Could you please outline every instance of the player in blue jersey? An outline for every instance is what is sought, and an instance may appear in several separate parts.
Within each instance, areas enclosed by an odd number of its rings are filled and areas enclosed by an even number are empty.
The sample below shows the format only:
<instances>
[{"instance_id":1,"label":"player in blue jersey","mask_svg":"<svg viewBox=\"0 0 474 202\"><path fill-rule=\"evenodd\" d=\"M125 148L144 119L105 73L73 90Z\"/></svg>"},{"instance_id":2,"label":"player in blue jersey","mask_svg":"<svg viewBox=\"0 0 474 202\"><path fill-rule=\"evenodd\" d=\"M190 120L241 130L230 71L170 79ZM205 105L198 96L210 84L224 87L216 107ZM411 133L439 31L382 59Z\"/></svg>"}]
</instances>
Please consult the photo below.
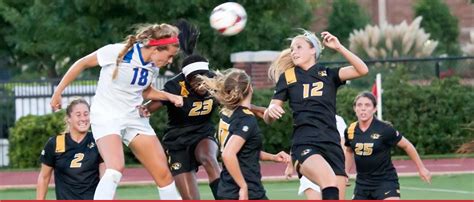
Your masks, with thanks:
<instances>
[{"instance_id":1,"label":"player in blue jersey","mask_svg":"<svg viewBox=\"0 0 474 202\"><path fill-rule=\"evenodd\" d=\"M97 187L94 199L113 199L118 184L121 179L125 164L122 142L129 147L155 181L161 199L181 199L176 189L174 181L168 167L165 153L153 129L149 123L149 119L145 117L140 117L137 106L141 105L144 99L161 100L167 100L178 106L182 106L182 97L154 89L151 84L159 73L159 68L164 67L173 62L173 58L179 51L178 29L174 26L167 24L152 24L139 27L134 35L129 35L125 43L107 45L75 62L64 76L52 96L51 105L54 110L60 108L62 91L85 69L101 65L101 69L96 92L91 107L91 128L99 150L107 168Z\"/></svg>"}]
</instances>

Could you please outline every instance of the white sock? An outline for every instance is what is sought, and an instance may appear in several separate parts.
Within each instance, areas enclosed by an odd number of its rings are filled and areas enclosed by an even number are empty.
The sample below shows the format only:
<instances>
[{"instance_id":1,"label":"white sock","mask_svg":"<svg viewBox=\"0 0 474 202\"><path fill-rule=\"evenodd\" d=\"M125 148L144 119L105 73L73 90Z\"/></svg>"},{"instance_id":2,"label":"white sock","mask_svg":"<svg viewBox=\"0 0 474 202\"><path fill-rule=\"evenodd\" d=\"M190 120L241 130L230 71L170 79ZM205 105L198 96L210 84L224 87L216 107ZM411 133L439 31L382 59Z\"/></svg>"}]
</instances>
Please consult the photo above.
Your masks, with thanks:
<instances>
[{"instance_id":1,"label":"white sock","mask_svg":"<svg viewBox=\"0 0 474 202\"><path fill-rule=\"evenodd\" d=\"M182 200L182 199L180 195L177 190L174 180L172 183L166 186L162 187L157 187L158 189L159 195L161 200Z\"/></svg>"},{"instance_id":2,"label":"white sock","mask_svg":"<svg viewBox=\"0 0 474 202\"><path fill-rule=\"evenodd\" d=\"M113 200L119 181L120 182L122 175L119 171L112 169L106 169L104 174L100 180L95 192L94 196L94 200Z\"/></svg>"}]
</instances>

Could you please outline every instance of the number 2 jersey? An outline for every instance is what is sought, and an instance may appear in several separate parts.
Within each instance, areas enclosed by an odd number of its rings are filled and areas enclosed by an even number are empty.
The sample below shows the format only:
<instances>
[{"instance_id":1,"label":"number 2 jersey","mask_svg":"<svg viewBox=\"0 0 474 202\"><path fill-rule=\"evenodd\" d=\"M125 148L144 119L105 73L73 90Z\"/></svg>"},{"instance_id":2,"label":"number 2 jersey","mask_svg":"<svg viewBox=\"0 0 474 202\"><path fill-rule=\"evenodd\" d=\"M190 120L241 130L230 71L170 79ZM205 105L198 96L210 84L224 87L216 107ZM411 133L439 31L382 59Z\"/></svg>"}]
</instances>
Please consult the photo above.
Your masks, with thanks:
<instances>
[{"instance_id":1,"label":"number 2 jersey","mask_svg":"<svg viewBox=\"0 0 474 202\"><path fill-rule=\"evenodd\" d=\"M92 200L99 181L99 164L103 161L99 153L95 142L92 133L88 133L80 143L75 142L68 133L49 138L41 154L40 161L44 164L54 168L54 173L56 197L57 200L83 199Z\"/></svg>"},{"instance_id":2,"label":"number 2 jersey","mask_svg":"<svg viewBox=\"0 0 474 202\"><path fill-rule=\"evenodd\" d=\"M217 107L216 101L208 95L203 96L196 94L185 80L184 74L180 73L170 80L165 83L164 91L177 95L183 96L183 107L176 107L173 103L166 101L162 101L163 104L167 106L168 122L168 127L165 131L165 134L162 141L168 149L175 150L183 149L187 146L195 143L205 137L209 136L213 137L215 132L214 124L211 120L211 116Z\"/></svg>"},{"instance_id":3,"label":"number 2 jersey","mask_svg":"<svg viewBox=\"0 0 474 202\"><path fill-rule=\"evenodd\" d=\"M356 184L364 186L377 186L382 181L398 180L397 174L391 160L391 149L402 139L402 135L389 124L374 118L366 131L364 133L359 127L358 121L349 125L345 132L345 146L350 147L354 153L354 157L357 171L357 175Z\"/></svg>"},{"instance_id":4,"label":"number 2 jersey","mask_svg":"<svg viewBox=\"0 0 474 202\"><path fill-rule=\"evenodd\" d=\"M117 77L113 80L112 76L115 68L118 55L124 48L125 44L112 44L104 46L96 51L98 62L101 67L100 76L98 81L96 93L91 104L91 122L94 123L100 121L107 121L118 118L138 118L139 114L136 106L141 105L143 101L142 92L149 87L152 82L157 76L160 70L153 63L144 61L140 50L142 45L137 43L124 55L123 60L119 65Z\"/></svg>"},{"instance_id":5,"label":"number 2 jersey","mask_svg":"<svg viewBox=\"0 0 474 202\"><path fill-rule=\"evenodd\" d=\"M256 119L253 113L245 107L239 106L234 110L232 114L221 113L218 132L218 140L220 145L221 153L226 145L231 136L235 135L239 136L245 140L245 143L237 154L237 156L241 172L248 186L248 195L249 199L262 199L265 195L265 191L262 184L259 160L260 158L260 152L262 149L262 136ZM233 179L224 164L220 177L220 181L218 191L218 196L228 199L239 199L239 187Z\"/></svg>"}]
</instances>

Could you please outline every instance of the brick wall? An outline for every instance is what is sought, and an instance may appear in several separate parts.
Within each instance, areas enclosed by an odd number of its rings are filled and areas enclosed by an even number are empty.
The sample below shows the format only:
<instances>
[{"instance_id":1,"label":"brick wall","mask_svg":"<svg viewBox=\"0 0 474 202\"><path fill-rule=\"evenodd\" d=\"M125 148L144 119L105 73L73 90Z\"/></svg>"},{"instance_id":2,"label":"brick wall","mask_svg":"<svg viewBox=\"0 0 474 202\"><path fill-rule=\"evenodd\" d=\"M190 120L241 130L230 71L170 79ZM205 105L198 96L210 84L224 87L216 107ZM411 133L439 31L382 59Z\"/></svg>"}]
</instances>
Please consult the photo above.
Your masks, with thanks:
<instances>
[{"instance_id":1,"label":"brick wall","mask_svg":"<svg viewBox=\"0 0 474 202\"><path fill-rule=\"evenodd\" d=\"M249 52L240 52L231 54L231 60L234 68L241 69L245 71L251 77L253 86L256 89L270 88L275 85L269 80L267 72L269 67L274 59L278 56L279 52L277 51L261 51L253 52L247 51Z\"/></svg>"}]
</instances>

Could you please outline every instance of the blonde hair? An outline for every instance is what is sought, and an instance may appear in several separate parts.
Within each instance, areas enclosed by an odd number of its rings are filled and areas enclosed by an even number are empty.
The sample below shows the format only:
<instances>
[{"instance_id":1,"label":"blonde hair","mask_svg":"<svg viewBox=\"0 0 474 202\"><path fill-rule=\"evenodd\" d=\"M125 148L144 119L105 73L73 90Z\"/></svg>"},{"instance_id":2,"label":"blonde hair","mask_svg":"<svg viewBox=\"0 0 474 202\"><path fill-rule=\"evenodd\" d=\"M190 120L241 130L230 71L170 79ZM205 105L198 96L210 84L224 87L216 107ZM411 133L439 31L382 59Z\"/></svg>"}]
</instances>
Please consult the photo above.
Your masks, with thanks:
<instances>
[{"instance_id":1,"label":"blonde hair","mask_svg":"<svg viewBox=\"0 0 474 202\"><path fill-rule=\"evenodd\" d=\"M82 104L86 105L89 111L90 111L90 106L88 102L85 99L78 97L74 98L73 98L72 102L71 100L70 102L66 109L66 113L64 119L65 125L65 129L63 133L65 134L65 133L69 132L70 128L69 127L69 123L68 125L67 119L71 117L71 112L72 114L73 108L77 105Z\"/></svg>"},{"instance_id":2,"label":"blonde hair","mask_svg":"<svg viewBox=\"0 0 474 202\"><path fill-rule=\"evenodd\" d=\"M116 66L114 70L112 78L115 79L118 73L118 65L122 62L125 55L132 47L137 42L145 45L145 48L151 47L148 44L150 40L155 40L172 37L177 37L179 33L178 27L164 23L161 24L147 24L139 26L137 28L135 35L128 35L124 43L126 44L124 48L120 52L117 58L116 62ZM163 50L167 50L170 45L172 46L179 47L179 44L175 43L177 44L172 44L160 46L157 46L157 50L161 51Z\"/></svg>"},{"instance_id":3,"label":"blonde hair","mask_svg":"<svg viewBox=\"0 0 474 202\"><path fill-rule=\"evenodd\" d=\"M237 69L232 68L227 70L222 73L218 71L216 72L216 76L212 78L208 78L207 76L198 75L198 78L202 79L201 85L208 90L210 94L214 97L224 106L223 111L232 111L240 105L241 101L245 99L250 92L250 88L251 82L250 77L243 70Z\"/></svg>"},{"instance_id":4,"label":"blonde hair","mask_svg":"<svg viewBox=\"0 0 474 202\"><path fill-rule=\"evenodd\" d=\"M277 59L273 62L268 70L268 78L275 83L277 82L281 74L285 72L288 69L295 67L295 65L292 60L291 55L291 49L287 48L282 51ZM292 38L289 38L289 40L293 41L294 39L299 38L303 39L309 44L311 48L315 47L316 49L315 59L318 60L324 47L320 41L313 32L308 31L304 29L300 29L303 33L296 36Z\"/></svg>"}]
</instances>

